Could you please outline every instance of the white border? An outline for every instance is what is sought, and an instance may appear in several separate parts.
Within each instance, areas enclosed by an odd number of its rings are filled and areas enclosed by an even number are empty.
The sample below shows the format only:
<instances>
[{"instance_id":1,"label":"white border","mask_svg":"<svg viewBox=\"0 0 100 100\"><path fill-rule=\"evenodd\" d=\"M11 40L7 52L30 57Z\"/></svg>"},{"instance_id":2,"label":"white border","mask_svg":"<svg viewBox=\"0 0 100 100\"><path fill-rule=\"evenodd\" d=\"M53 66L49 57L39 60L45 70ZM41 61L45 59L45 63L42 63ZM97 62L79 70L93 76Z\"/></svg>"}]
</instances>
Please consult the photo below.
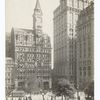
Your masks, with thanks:
<instances>
[{"instance_id":1,"label":"white border","mask_svg":"<svg viewBox=\"0 0 100 100\"><path fill-rule=\"evenodd\" d=\"M100 100L100 0L94 0L95 2L95 9L94 14L95 12L95 18L94 16L95 20L95 30L94 34L95 32L94 38L95 40L94 49L95 47L94 52L95 55L94 56L95 64L94 62L95 76L95 80L94 78L95 84L95 100ZM0 100L6 100L4 99L5 97L5 74L4 69L5 71L5 52L4 54L5 50L5 0L0 0Z\"/></svg>"},{"instance_id":2,"label":"white border","mask_svg":"<svg viewBox=\"0 0 100 100\"><path fill-rule=\"evenodd\" d=\"M94 79L95 83L95 100L100 100L100 0L94 0L95 2L95 6L94 4L95 9L94 14L95 12L95 17L94 15L95 21L94 20L95 24L95 28L93 29L95 29L94 36L94 40L95 38L94 43L95 41L94 46L94 55L95 53L94 57L94 61L95 61L94 65L95 75Z\"/></svg>"},{"instance_id":3,"label":"white border","mask_svg":"<svg viewBox=\"0 0 100 100\"><path fill-rule=\"evenodd\" d=\"M0 100L5 100L5 0L0 0Z\"/></svg>"}]
</instances>

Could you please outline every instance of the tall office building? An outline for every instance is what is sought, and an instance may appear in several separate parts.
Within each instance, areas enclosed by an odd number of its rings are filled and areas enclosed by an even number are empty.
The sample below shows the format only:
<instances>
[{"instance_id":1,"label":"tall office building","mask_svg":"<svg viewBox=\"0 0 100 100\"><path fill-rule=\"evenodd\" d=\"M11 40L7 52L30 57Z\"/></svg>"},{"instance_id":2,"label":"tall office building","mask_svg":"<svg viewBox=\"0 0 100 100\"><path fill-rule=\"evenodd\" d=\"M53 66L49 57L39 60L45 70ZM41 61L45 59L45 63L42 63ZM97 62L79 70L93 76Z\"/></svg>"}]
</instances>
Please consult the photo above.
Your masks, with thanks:
<instances>
[{"instance_id":1,"label":"tall office building","mask_svg":"<svg viewBox=\"0 0 100 100\"><path fill-rule=\"evenodd\" d=\"M88 5L88 4L87 0L60 0L60 4L56 9L54 12L54 69L53 73L55 77L54 77L55 79L54 80L58 79L56 78L65 78L71 81L72 83L76 83L76 79L77 73L76 75L77 60L76 51L77 53L76 49L77 47L76 40L77 36L76 35L76 26L78 18L78 16L81 10L87 7Z\"/></svg>"},{"instance_id":2,"label":"tall office building","mask_svg":"<svg viewBox=\"0 0 100 100\"><path fill-rule=\"evenodd\" d=\"M38 84L37 84L39 88L47 89L51 88L51 43L49 35L43 34L42 27L42 22L43 24L42 18L43 14L40 5L39 0L37 0L33 15L33 29L28 29L16 28L12 28L11 35L12 57L14 60L16 64L17 68L17 76L18 88L23 89L24 89L26 85L27 87L26 83L28 84L27 80L28 81L31 77L32 79L30 80L37 81ZM33 76L35 77L32 77Z\"/></svg>"},{"instance_id":3,"label":"tall office building","mask_svg":"<svg viewBox=\"0 0 100 100\"><path fill-rule=\"evenodd\" d=\"M77 52L78 50L77 55L77 83L81 89L82 89L88 85L94 78L94 3L92 2L90 2L90 5L85 9L80 12L77 24Z\"/></svg>"}]
</instances>

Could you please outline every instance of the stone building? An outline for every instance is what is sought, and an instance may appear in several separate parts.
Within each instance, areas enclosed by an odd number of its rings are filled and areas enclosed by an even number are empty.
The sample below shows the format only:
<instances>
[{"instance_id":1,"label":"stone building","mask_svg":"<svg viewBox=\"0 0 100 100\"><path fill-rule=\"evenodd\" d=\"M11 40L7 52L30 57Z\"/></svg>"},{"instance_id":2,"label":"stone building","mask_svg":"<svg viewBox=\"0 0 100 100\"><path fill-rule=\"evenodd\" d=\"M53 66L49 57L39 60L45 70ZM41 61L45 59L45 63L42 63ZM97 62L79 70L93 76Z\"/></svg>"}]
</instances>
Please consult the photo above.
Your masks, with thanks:
<instances>
[{"instance_id":1,"label":"stone building","mask_svg":"<svg viewBox=\"0 0 100 100\"><path fill-rule=\"evenodd\" d=\"M78 50L77 55L77 83L81 89L82 89L87 86L89 82L91 82L94 78L94 3L92 2L90 2L90 5L86 8L80 12L78 19L77 26L77 52Z\"/></svg>"},{"instance_id":2,"label":"stone building","mask_svg":"<svg viewBox=\"0 0 100 100\"><path fill-rule=\"evenodd\" d=\"M42 26L43 21L42 18L43 14L40 5L39 0L37 0L33 15L33 29L28 29L16 28L12 28L11 33L11 47L12 53L11 57L13 58L17 68L17 80L16 78L17 83L17 85L16 83L18 89L25 89L26 86L28 86L29 80L37 81L38 88L44 89L48 89L51 88L51 44L50 37L46 34L43 33Z\"/></svg>"},{"instance_id":3,"label":"stone building","mask_svg":"<svg viewBox=\"0 0 100 100\"><path fill-rule=\"evenodd\" d=\"M5 52L6 56L7 57L11 57L11 34L7 32L6 32L5 36L6 42L5 41L6 46L5 44L6 52L6 54Z\"/></svg>"},{"instance_id":4,"label":"stone building","mask_svg":"<svg viewBox=\"0 0 100 100\"><path fill-rule=\"evenodd\" d=\"M5 67L6 65L5 72L5 86L6 84L5 91L6 95L9 95L10 93L14 88L14 77L12 71L15 71L13 70L15 65L13 59L9 57L7 57L6 59L6 63Z\"/></svg>"},{"instance_id":5,"label":"stone building","mask_svg":"<svg viewBox=\"0 0 100 100\"><path fill-rule=\"evenodd\" d=\"M78 18L78 16L81 10L88 6L88 2L84 0L85 1L81 0L60 0L60 5L55 9L54 14L54 68L53 73L55 77L52 78L56 78L53 80L56 80L58 78L65 78L69 80L73 83L76 83L77 74L76 73L77 69L76 71L77 65L77 55L76 57L77 52L76 48L77 48L76 40L77 38L76 33L77 35L76 31L76 27Z\"/></svg>"}]
</instances>

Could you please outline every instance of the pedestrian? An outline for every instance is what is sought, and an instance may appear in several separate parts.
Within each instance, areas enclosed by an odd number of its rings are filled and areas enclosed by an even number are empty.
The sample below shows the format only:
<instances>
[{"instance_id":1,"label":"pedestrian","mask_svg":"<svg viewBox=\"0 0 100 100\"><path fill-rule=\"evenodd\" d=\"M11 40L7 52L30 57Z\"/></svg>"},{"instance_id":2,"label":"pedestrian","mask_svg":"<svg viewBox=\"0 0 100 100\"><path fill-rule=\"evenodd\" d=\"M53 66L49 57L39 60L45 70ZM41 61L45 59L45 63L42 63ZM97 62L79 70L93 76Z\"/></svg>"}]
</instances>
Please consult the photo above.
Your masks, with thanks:
<instances>
[{"instance_id":1,"label":"pedestrian","mask_svg":"<svg viewBox=\"0 0 100 100\"><path fill-rule=\"evenodd\" d=\"M25 96L23 100L27 100Z\"/></svg>"},{"instance_id":2,"label":"pedestrian","mask_svg":"<svg viewBox=\"0 0 100 100\"><path fill-rule=\"evenodd\" d=\"M31 96L30 95L29 100L32 100Z\"/></svg>"},{"instance_id":3,"label":"pedestrian","mask_svg":"<svg viewBox=\"0 0 100 100\"><path fill-rule=\"evenodd\" d=\"M18 100L21 100L20 96Z\"/></svg>"},{"instance_id":4,"label":"pedestrian","mask_svg":"<svg viewBox=\"0 0 100 100\"><path fill-rule=\"evenodd\" d=\"M78 96L78 100L80 100L80 96Z\"/></svg>"},{"instance_id":5,"label":"pedestrian","mask_svg":"<svg viewBox=\"0 0 100 100\"><path fill-rule=\"evenodd\" d=\"M53 96L51 96L51 100L53 100Z\"/></svg>"},{"instance_id":6,"label":"pedestrian","mask_svg":"<svg viewBox=\"0 0 100 100\"><path fill-rule=\"evenodd\" d=\"M27 98L26 96L26 100L29 100Z\"/></svg>"}]
</instances>

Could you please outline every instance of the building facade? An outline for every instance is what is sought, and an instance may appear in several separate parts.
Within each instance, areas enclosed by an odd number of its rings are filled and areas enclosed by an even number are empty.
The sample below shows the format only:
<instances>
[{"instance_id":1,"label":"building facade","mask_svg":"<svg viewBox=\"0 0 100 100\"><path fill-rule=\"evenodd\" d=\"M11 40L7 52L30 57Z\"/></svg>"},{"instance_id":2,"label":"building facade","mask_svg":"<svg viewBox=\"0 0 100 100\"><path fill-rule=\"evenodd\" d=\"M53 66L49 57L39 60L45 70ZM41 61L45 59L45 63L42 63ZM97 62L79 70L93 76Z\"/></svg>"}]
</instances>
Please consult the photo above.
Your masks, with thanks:
<instances>
[{"instance_id":1,"label":"building facade","mask_svg":"<svg viewBox=\"0 0 100 100\"><path fill-rule=\"evenodd\" d=\"M88 85L90 81L91 82L93 79L94 81L94 4L92 1L89 6L80 12L78 19L77 26L77 52L78 50L77 55L77 80L79 87L82 89Z\"/></svg>"},{"instance_id":2,"label":"building facade","mask_svg":"<svg viewBox=\"0 0 100 100\"><path fill-rule=\"evenodd\" d=\"M42 26L42 22L43 24L42 18L43 14L40 5L39 0L37 0L33 15L33 29L28 29L16 28L12 28L11 35L11 42L12 58L13 58L17 68L17 73L16 86L20 89L24 89L28 82L26 81L29 80L38 81L37 83L38 87L43 89L47 89L51 88L51 44L50 37L47 35L43 33ZM36 84L35 82L34 84Z\"/></svg>"},{"instance_id":3,"label":"building facade","mask_svg":"<svg viewBox=\"0 0 100 100\"><path fill-rule=\"evenodd\" d=\"M77 48L76 43L76 26L78 18L78 16L81 10L85 8L87 5L88 7L88 3L87 1L79 0L60 0L60 4L56 9L54 12L54 73L55 79L53 80L55 80L58 78L56 77L61 78L65 78L69 80L73 83L76 83L76 79L77 73L76 75L77 60L76 51L77 53L76 48Z\"/></svg>"},{"instance_id":4,"label":"building facade","mask_svg":"<svg viewBox=\"0 0 100 100\"><path fill-rule=\"evenodd\" d=\"M14 62L12 58L8 57L6 59L6 63L5 67L6 65L5 72L5 85L6 85L5 89L6 93L5 91L6 95L9 95L14 88L14 79L12 71L13 71L14 66Z\"/></svg>"},{"instance_id":5,"label":"building facade","mask_svg":"<svg viewBox=\"0 0 100 100\"><path fill-rule=\"evenodd\" d=\"M6 42L4 43L6 43L5 47L6 45L6 57L11 57L11 37L10 33L6 32L5 38L6 36L5 40L6 38Z\"/></svg>"}]
</instances>

